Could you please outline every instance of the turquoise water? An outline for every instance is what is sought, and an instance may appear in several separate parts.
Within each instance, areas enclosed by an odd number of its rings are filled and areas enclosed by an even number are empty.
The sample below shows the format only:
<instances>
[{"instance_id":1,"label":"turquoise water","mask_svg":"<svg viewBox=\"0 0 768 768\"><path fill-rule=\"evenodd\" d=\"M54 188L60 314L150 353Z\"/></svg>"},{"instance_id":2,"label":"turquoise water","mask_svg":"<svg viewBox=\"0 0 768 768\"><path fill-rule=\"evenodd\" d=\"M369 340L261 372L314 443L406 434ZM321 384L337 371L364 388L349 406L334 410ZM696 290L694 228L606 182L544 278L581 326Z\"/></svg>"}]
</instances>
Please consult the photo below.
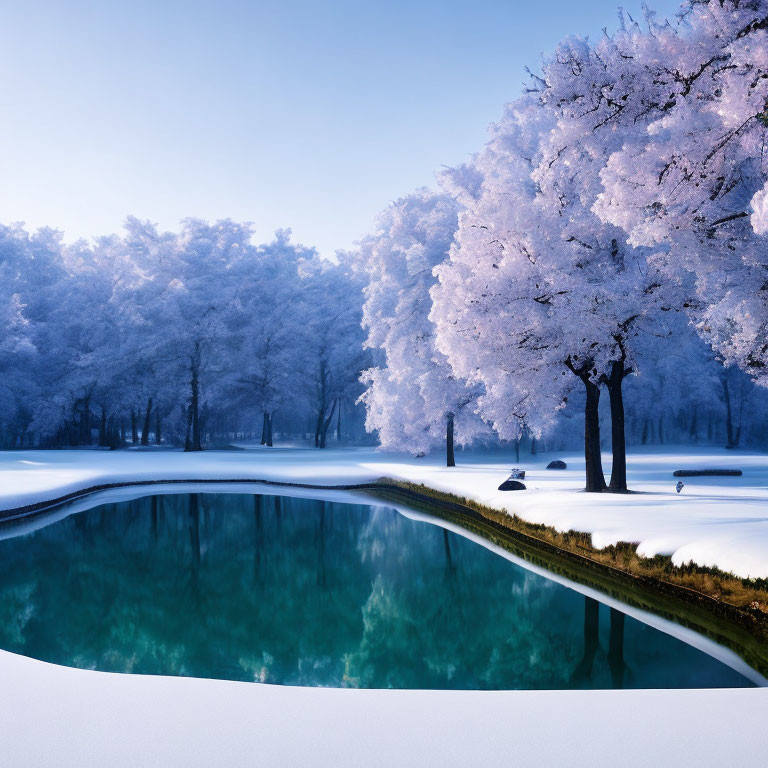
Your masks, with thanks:
<instances>
[{"instance_id":1,"label":"turquoise water","mask_svg":"<svg viewBox=\"0 0 768 768\"><path fill-rule=\"evenodd\" d=\"M70 516L26 535L0 541L0 648L63 665L108 671L179 675L311 686L477 689L654 688L748 686L752 683L724 664L670 636L517 565L460 536L385 508L249 494L174 494L103 505Z\"/></svg>"}]
</instances>

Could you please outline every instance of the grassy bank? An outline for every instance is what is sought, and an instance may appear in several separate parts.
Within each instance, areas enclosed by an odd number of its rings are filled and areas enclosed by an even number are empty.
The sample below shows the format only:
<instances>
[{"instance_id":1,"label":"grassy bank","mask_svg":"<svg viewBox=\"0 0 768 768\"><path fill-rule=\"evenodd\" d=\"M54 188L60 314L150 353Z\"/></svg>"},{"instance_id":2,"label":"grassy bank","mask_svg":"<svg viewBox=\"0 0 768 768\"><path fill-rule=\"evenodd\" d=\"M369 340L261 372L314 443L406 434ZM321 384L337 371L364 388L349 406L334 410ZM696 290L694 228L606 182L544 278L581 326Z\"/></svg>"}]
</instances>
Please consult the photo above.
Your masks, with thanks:
<instances>
[{"instance_id":1,"label":"grassy bank","mask_svg":"<svg viewBox=\"0 0 768 768\"><path fill-rule=\"evenodd\" d=\"M768 678L768 580L741 579L713 568L695 565L675 566L667 555L645 558L637 555L635 543L623 543L603 549L594 548L589 534L572 531L561 533L550 527L532 523L465 498L434 490L424 485L383 479L367 487L367 492L379 499L400 503L416 510L461 526L531 563L602 592L623 602L659 615L690 628L731 649L762 674Z\"/></svg>"}]
</instances>

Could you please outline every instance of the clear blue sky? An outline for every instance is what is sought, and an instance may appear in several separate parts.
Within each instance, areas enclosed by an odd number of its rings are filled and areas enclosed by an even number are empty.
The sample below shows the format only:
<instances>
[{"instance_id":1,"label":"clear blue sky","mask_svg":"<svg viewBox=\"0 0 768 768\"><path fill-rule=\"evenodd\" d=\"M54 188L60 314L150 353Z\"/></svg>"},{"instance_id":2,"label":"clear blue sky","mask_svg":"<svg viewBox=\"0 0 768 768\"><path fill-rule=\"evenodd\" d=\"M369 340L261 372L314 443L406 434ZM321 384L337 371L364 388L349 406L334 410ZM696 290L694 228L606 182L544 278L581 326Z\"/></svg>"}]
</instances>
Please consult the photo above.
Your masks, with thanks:
<instances>
[{"instance_id":1,"label":"clear blue sky","mask_svg":"<svg viewBox=\"0 0 768 768\"><path fill-rule=\"evenodd\" d=\"M291 227L299 240L328 254L352 244L386 203L420 185L432 185L435 168L460 162L484 143L487 124L500 115L503 103L520 94L526 64L536 69L541 55L568 33L598 36L603 27L615 28L618 0L392 0L372 3L361 0L146 1L14 0L4 5L0 35L0 222L25 221L31 227L50 225L65 230L67 240L119 230L127 213L173 228L186 216L253 221L259 239L268 238L277 227ZM662 16L674 12L678 0L650 0ZM639 0L622 3L631 13L639 10Z\"/></svg>"}]
</instances>

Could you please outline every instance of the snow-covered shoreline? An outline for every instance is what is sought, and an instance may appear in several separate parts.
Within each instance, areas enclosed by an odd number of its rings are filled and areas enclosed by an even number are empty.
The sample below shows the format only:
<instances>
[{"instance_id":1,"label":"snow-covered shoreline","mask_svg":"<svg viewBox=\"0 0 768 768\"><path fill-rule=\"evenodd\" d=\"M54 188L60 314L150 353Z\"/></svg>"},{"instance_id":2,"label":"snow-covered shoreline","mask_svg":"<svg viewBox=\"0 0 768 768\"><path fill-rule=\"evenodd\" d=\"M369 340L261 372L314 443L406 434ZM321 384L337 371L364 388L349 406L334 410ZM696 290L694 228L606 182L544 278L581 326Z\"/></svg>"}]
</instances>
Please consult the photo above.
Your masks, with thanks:
<instances>
[{"instance_id":1,"label":"snow-covered shoreline","mask_svg":"<svg viewBox=\"0 0 768 768\"><path fill-rule=\"evenodd\" d=\"M3 765L16 766L189 766L340 766L602 765L762 765L768 740L764 724L768 709L768 691L761 689L598 691L421 691L300 688L211 680L102 673L61 667L0 651L0 673L4 694L0 702L0 735L3 745Z\"/></svg>"},{"instance_id":2,"label":"snow-covered shoreline","mask_svg":"<svg viewBox=\"0 0 768 768\"><path fill-rule=\"evenodd\" d=\"M545 470L554 453L522 458L518 465L526 469L526 492L498 492L497 487L516 463L508 454L459 453L457 468L444 468L439 455L418 459L402 454L388 454L369 449L329 449L325 451L298 448L216 451L186 454L178 451L0 451L0 509L8 509L50 500L100 484L154 480L215 480L248 479L327 486L361 483L385 477L425 484L437 490L450 492L561 530L573 529L591 533L595 546L602 547L621 541L638 542L641 555L669 554L677 564L693 561L703 565L716 566L742 577L768 577L768 455L708 448L697 449L631 451L629 457L629 484L636 493L621 495L583 493L583 458L569 453L555 456L567 460L568 470ZM737 467L745 472L741 478L686 478L682 494L675 493L674 469L713 467Z\"/></svg>"}]
</instances>

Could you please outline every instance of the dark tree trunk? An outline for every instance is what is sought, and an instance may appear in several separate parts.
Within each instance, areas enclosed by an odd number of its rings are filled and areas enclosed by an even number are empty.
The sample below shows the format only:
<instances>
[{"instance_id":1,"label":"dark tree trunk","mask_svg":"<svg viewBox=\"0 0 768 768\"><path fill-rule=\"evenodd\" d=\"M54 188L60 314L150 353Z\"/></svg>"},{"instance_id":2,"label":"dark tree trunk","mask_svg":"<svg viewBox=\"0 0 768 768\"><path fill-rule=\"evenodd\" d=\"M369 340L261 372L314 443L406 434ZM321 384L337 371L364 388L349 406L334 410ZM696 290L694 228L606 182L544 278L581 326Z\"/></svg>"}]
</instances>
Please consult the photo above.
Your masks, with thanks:
<instances>
[{"instance_id":1,"label":"dark tree trunk","mask_svg":"<svg viewBox=\"0 0 768 768\"><path fill-rule=\"evenodd\" d=\"M689 438L695 442L697 440L698 426L698 409L694 404L693 408L692 417L689 429Z\"/></svg>"},{"instance_id":2,"label":"dark tree trunk","mask_svg":"<svg viewBox=\"0 0 768 768\"><path fill-rule=\"evenodd\" d=\"M606 485L602 468L599 419L599 409L600 387L591 380L592 362L588 360L577 367L569 357L565 362L566 367L584 383L586 391L584 442L585 448L586 492L602 492L606 490Z\"/></svg>"},{"instance_id":3,"label":"dark tree trunk","mask_svg":"<svg viewBox=\"0 0 768 768\"><path fill-rule=\"evenodd\" d=\"M81 442L87 445L91 445L91 426L90 419L91 415L90 410L90 397L86 397L84 401L83 418L83 433Z\"/></svg>"},{"instance_id":4,"label":"dark tree trunk","mask_svg":"<svg viewBox=\"0 0 768 768\"><path fill-rule=\"evenodd\" d=\"M336 406L337 406L337 400L334 400L326 418L322 410L318 415L318 424L319 436L316 432L316 446L323 449L326 448L327 438L327 434L331 424Z\"/></svg>"},{"instance_id":5,"label":"dark tree trunk","mask_svg":"<svg viewBox=\"0 0 768 768\"><path fill-rule=\"evenodd\" d=\"M137 418L136 411L132 407L131 412L131 437L133 445L138 443Z\"/></svg>"},{"instance_id":6,"label":"dark tree trunk","mask_svg":"<svg viewBox=\"0 0 768 768\"><path fill-rule=\"evenodd\" d=\"M600 394L599 386L595 384L587 377L582 378L586 388L585 427L586 492L601 492L607 490L602 467L600 437L599 414L598 410Z\"/></svg>"},{"instance_id":7,"label":"dark tree trunk","mask_svg":"<svg viewBox=\"0 0 768 768\"><path fill-rule=\"evenodd\" d=\"M732 411L730 399L729 388L727 378L723 376L722 380L722 384L724 399L726 410L726 420L727 448L731 448L733 445L733 434Z\"/></svg>"},{"instance_id":8,"label":"dark tree trunk","mask_svg":"<svg viewBox=\"0 0 768 768\"><path fill-rule=\"evenodd\" d=\"M156 416L155 441L156 445L160 445L162 441L162 419L160 409L158 406L155 410Z\"/></svg>"},{"instance_id":9,"label":"dark tree trunk","mask_svg":"<svg viewBox=\"0 0 768 768\"><path fill-rule=\"evenodd\" d=\"M536 438L532 436L531 441L531 447L530 449L531 455L536 455L537 453Z\"/></svg>"},{"instance_id":10,"label":"dark tree trunk","mask_svg":"<svg viewBox=\"0 0 768 768\"><path fill-rule=\"evenodd\" d=\"M98 442L99 446L104 447L107 445L107 421L106 410L102 405L101 412L101 417L99 429L99 437Z\"/></svg>"},{"instance_id":11,"label":"dark tree trunk","mask_svg":"<svg viewBox=\"0 0 768 768\"><path fill-rule=\"evenodd\" d=\"M273 431L272 427L273 421L272 413L269 413L267 423L267 446L272 448L273 444Z\"/></svg>"},{"instance_id":12,"label":"dark tree trunk","mask_svg":"<svg viewBox=\"0 0 768 768\"><path fill-rule=\"evenodd\" d=\"M266 445L267 443L268 419L268 415L266 410L263 415L262 431L260 445Z\"/></svg>"},{"instance_id":13,"label":"dark tree trunk","mask_svg":"<svg viewBox=\"0 0 768 768\"><path fill-rule=\"evenodd\" d=\"M108 420L107 431L107 440L109 448L113 450L119 447L120 443L120 438L116 420L114 416L110 416Z\"/></svg>"},{"instance_id":14,"label":"dark tree trunk","mask_svg":"<svg viewBox=\"0 0 768 768\"><path fill-rule=\"evenodd\" d=\"M659 416L658 425L658 438L659 444L664 444L663 418L663 416Z\"/></svg>"},{"instance_id":15,"label":"dark tree trunk","mask_svg":"<svg viewBox=\"0 0 768 768\"><path fill-rule=\"evenodd\" d=\"M626 465L625 419L622 389L623 381L628 372L621 361L617 361L612 364L610 376L606 380L606 384L609 391L611 419L612 459L612 468L609 488L611 492L627 492Z\"/></svg>"},{"instance_id":16,"label":"dark tree trunk","mask_svg":"<svg viewBox=\"0 0 768 768\"><path fill-rule=\"evenodd\" d=\"M338 403L337 418L337 442L341 442L341 403L340 399Z\"/></svg>"},{"instance_id":17,"label":"dark tree trunk","mask_svg":"<svg viewBox=\"0 0 768 768\"><path fill-rule=\"evenodd\" d=\"M193 452L202 450L200 431L199 398L199 384L198 365L194 359L191 368L191 395L189 411L189 425L188 429L189 437L185 446L185 451Z\"/></svg>"},{"instance_id":18,"label":"dark tree trunk","mask_svg":"<svg viewBox=\"0 0 768 768\"><path fill-rule=\"evenodd\" d=\"M151 420L152 402L152 398L149 396L147 404L141 438L141 446L149 446L149 436Z\"/></svg>"},{"instance_id":19,"label":"dark tree trunk","mask_svg":"<svg viewBox=\"0 0 768 768\"><path fill-rule=\"evenodd\" d=\"M450 411L447 415L446 436L446 467L455 467L454 440L454 413Z\"/></svg>"},{"instance_id":20,"label":"dark tree trunk","mask_svg":"<svg viewBox=\"0 0 768 768\"><path fill-rule=\"evenodd\" d=\"M520 462L520 440L519 438L515 440L515 452L516 462Z\"/></svg>"},{"instance_id":21,"label":"dark tree trunk","mask_svg":"<svg viewBox=\"0 0 768 768\"><path fill-rule=\"evenodd\" d=\"M188 452L192 450L191 437L191 406L188 406L187 411L186 431L185 438L185 452Z\"/></svg>"}]
</instances>

